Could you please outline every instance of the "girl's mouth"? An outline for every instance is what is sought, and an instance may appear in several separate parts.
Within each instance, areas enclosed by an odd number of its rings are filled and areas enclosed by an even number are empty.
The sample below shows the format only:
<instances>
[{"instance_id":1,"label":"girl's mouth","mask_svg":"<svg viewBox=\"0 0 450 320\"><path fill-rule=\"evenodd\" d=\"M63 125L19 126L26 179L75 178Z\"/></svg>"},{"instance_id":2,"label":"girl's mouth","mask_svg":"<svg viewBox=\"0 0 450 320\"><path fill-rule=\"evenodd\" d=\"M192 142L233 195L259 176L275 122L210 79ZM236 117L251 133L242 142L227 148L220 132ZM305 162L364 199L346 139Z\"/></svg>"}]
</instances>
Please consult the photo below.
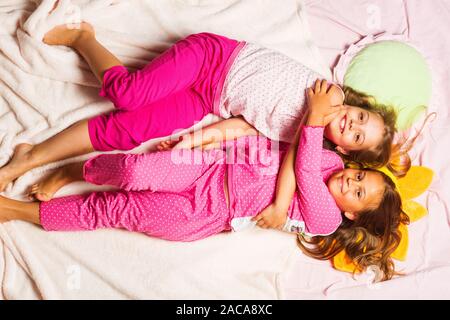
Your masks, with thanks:
<instances>
[{"instance_id":1,"label":"girl's mouth","mask_svg":"<svg viewBox=\"0 0 450 320\"><path fill-rule=\"evenodd\" d=\"M342 135L345 129L346 124L346 120L347 116L346 115L341 119L340 124L340 131Z\"/></svg>"}]
</instances>

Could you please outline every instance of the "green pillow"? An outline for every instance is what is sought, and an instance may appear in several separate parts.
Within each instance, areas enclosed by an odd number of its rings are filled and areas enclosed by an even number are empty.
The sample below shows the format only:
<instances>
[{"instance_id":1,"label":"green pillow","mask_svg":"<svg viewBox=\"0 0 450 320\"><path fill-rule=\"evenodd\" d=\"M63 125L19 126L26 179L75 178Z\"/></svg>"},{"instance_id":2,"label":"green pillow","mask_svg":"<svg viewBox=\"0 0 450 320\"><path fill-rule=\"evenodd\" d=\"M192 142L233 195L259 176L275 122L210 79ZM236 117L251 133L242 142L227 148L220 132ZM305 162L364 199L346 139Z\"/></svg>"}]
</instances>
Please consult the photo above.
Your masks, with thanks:
<instances>
[{"instance_id":1,"label":"green pillow","mask_svg":"<svg viewBox=\"0 0 450 320\"><path fill-rule=\"evenodd\" d=\"M404 43L397 41L381 41L365 46L351 61L346 71L344 78L344 85L375 97L377 102L394 107L398 116L397 123L398 129L402 130L407 129L425 112L431 96L431 73L424 59L418 51L412 47Z\"/></svg>"}]
</instances>

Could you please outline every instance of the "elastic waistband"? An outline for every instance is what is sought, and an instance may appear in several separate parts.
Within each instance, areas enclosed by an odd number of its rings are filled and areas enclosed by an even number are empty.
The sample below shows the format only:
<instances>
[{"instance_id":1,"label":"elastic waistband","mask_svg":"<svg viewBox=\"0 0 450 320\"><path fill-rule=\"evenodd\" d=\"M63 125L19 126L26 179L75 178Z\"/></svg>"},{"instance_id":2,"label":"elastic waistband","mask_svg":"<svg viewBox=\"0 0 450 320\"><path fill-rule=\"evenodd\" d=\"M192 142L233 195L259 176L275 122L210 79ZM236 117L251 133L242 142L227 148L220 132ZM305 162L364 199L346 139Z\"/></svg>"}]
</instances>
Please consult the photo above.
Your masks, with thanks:
<instances>
[{"instance_id":1,"label":"elastic waistband","mask_svg":"<svg viewBox=\"0 0 450 320\"><path fill-rule=\"evenodd\" d=\"M222 94L223 86L229 71L231 68L239 53L246 44L248 42L242 41L240 41L233 51L229 58L228 59L220 77L216 91L214 95L213 108L213 113L216 115L220 116L219 108L221 95Z\"/></svg>"}]
</instances>

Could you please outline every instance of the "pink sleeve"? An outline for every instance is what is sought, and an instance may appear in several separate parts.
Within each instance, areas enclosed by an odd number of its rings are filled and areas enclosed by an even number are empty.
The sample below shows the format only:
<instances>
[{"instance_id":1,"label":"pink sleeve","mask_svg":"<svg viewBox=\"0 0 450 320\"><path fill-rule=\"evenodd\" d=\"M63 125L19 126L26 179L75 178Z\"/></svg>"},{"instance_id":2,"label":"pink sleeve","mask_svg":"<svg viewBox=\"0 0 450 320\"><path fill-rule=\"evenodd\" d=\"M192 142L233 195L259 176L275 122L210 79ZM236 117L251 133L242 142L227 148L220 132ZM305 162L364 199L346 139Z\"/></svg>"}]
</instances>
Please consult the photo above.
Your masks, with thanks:
<instances>
[{"instance_id":1,"label":"pink sleeve","mask_svg":"<svg viewBox=\"0 0 450 320\"><path fill-rule=\"evenodd\" d=\"M303 221L305 222L306 232L312 235L327 235L333 233L338 227L342 221L341 213L328 189L326 184L323 180L323 175L321 171L324 127L314 127L304 126L301 134L296 158L295 169L296 178L299 191L299 197Z\"/></svg>"}]
</instances>

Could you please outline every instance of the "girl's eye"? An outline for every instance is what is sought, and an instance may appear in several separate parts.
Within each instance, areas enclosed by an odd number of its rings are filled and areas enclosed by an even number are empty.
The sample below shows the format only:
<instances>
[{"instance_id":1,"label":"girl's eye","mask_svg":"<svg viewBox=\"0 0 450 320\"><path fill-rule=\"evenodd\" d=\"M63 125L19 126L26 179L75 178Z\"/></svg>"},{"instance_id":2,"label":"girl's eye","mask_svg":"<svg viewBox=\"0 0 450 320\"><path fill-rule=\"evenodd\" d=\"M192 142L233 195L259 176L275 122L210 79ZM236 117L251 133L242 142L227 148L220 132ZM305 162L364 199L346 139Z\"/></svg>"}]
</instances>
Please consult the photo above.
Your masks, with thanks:
<instances>
[{"instance_id":1,"label":"girl's eye","mask_svg":"<svg viewBox=\"0 0 450 320\"><path fill-rule=\"evenodd\" d=\"M361 195L362 195L361 191L357 191L356 194L358 199L361 199Z\"/></svg>"},{"instance_id":2,"label":"girl's eye","mask_svg":"<svg viewBox=\"0 0 450 320\"><path fill-rule=\"evenodd\" d=\"M355 141L357 144L360 140L361 135L358 133L356 134L355 135Z\"/></svg>"},{"instance_id":3,"label":"girl's eye","mask_svg":"<svg viewBox=\"0 0 450 320\"><path fill-rule=\"evenodd\" d=\"M357 176L357 181L361 181L362 179L362 173L358 173Z\"/></svg>"},{"instance_id":4,"label":"girl's eye","mask_svg":"<svg viewBox=\"0 0 450 320\"><path fill-rule=\"evenodd\" d=\"M359 116L359 119L362 123L364 119L364 116L362 112L361 112Z\"/></svg>"}]
</instances>

